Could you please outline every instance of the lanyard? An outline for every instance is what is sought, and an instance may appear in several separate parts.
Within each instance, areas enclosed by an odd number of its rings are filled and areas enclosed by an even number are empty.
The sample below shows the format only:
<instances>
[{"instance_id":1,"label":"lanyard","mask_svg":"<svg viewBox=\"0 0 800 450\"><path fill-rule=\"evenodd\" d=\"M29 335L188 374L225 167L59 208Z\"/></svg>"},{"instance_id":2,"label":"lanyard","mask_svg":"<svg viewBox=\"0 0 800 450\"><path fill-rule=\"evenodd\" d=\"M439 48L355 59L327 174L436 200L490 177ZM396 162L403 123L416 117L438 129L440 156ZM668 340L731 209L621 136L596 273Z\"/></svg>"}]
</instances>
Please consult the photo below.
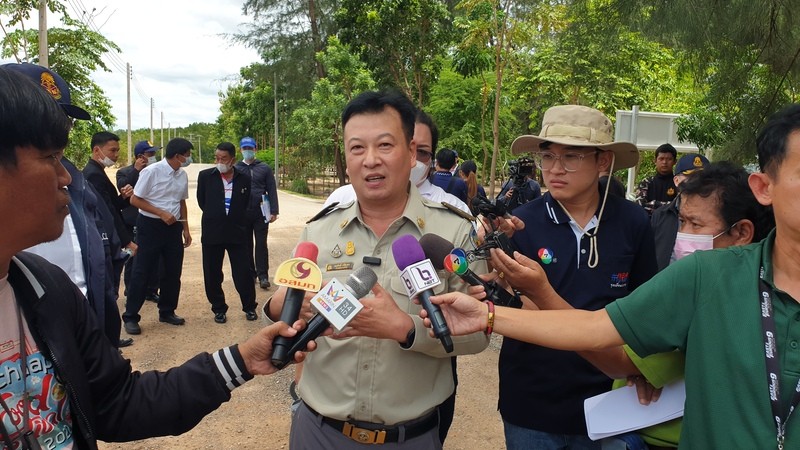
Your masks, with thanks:
<instances>
[{"instance_id":1,"label":"lanyard","mask_svg":"<svg viewBox=\"0 0 800 450\"><path fill-rule=\"evenodd\" d=\"M771 291L763 279L764 270L763 266L760 270L759 286L760 290L761 315L765 352L765 357L768 386L773 417L777 428L777 449L783 450L786 431L786 425L795 408L800 402L800 380L795 387L795 391L790 404L789 409L785 416L780 415L780 366L778 355L775 324Z\"/></svg>"}]
</instances>

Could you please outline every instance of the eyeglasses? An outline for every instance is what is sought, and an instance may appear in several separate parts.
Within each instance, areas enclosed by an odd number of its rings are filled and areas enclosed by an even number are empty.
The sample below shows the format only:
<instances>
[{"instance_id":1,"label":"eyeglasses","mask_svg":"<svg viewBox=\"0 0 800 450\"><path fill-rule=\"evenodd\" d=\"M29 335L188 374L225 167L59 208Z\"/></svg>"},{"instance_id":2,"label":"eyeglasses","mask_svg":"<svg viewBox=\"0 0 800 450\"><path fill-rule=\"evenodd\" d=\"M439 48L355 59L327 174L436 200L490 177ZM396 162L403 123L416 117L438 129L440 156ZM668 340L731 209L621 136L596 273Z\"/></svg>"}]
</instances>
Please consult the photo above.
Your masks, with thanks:
<instances>
[{"instance_id":1,"label":"eyeglasses","mask_svg":"<svg viewBox=\"0 0 800 450\"><path fill-rule=\"evenodd\" d=\"M423 150L417 149L417 155L416 159L421 162L428 163L426 162L432 161L431 160L433 156L432 152L427 151Z\"/></svg>"},{"instance_id":2,"label":"eyeglasses","mask_svg":"<svg viewBox=\"0 0 800 450\"><path fill-rule=\"evenodd\" d=\"M575 172L580 169L581 164L584 158L593 153L587 152L567 152L560 156L557 155L551 152L537 152L532 154L532 158L539 168L544 171L549 171L553 169L556 161L560 161L563 168L566 172Z\"/></svg>"}]
</instances>

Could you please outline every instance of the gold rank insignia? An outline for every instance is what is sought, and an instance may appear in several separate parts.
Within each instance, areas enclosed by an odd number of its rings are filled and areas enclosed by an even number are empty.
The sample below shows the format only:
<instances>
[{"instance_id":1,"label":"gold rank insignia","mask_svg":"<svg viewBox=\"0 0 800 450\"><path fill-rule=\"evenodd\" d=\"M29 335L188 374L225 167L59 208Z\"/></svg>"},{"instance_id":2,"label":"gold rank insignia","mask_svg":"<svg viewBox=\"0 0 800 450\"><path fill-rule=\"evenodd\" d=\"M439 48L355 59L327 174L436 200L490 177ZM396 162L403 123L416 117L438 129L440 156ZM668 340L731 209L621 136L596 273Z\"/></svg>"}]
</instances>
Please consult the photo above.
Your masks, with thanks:
<instances>
[{"instance_id":1,"label":"gold rank insignia","mask_svg":"<svg viewBox=\"0 0 800 450\"><path fill-rule=\"evenodd\" d=\"M674 188L669 188L667 191L667 195L669 196L673 196L675 195L675 191Z\"/></svg>"},{"instance_id":2,"label":"gold rank insignia","mask_svg":"<svg viewBox=\"0 0 800 450\"><path fill-rule=\"evenodd\" d=\"M342 229L348 224L348 220L347 219L345 220L340 224L340 228L342 228Z\"/></svg>"},{"instance_id":3,"label":"gold rank insignia","mask_svg":"<svg viewBox=\"0 0 800 450\"><path fill-rule=\"evenodd\" d=\"M330 253L332 257L337 258L341 257L343 253L341 250L341 249L337 243L333 249L332 249Z\"/></svg>"},{"instance_id":4,"label":"gold rank insignia","mask_svg":"<svg viewBox=\"0 0 800 450\"><path fill-rule=\"evenodd\" d=\"M351 256L355 254L355 247L353 242L352 241L348 241L346 244L345 254L349 256Z\"/></svg>"},{"instance_id":5,"label":"gold rank insignia","mask_svg":"<svg viewBox=\"0 0 800 450\"><path fill-rule=\"evenodd\" d=\"M424 228L425 226L425 222L423 218L418 218L417 220L417 224L420 228Z\"/></svg>"}]
</instances>

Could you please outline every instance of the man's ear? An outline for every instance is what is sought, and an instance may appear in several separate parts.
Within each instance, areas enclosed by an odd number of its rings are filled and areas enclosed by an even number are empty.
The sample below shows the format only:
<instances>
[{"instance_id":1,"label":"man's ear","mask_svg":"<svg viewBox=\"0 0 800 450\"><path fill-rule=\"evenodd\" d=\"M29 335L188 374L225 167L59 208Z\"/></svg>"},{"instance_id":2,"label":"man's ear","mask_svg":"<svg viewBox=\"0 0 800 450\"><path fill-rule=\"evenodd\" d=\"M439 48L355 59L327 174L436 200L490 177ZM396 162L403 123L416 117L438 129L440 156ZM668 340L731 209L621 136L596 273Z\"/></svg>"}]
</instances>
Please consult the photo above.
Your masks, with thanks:
<instances>
[{"instance_id":1,"label":"man's ear","mask_svg":"<svg viewBox=\"0 0 800 450\"><path fill-rule=\"evenodd\" d=\"M763 173L751 173L748 178L748 183L752 192L759 203L765 206L768 206L772 204L772 194L771 196L772 186L775 182L770 175Z\"/></svg>"},{"instance_id":2,"label":"man's ear","mask_svg":"<svg viewBox=\"0 0 800 450\"><path fill-rule=\"evenodd\" d=\"M754 233L754 224L748 219L741 219L735 226L731 228L730 233L734 238L736 242L732 245L745 245L749 244L753 241Z\"/></svg>"},{"instance_id":3,"label":"man's ear","mask_svg":"<svg viewBox=\"0 0 800 450\"><path fill-rule=\"evenodd\" d=\"M597 156L598 167L600 172L610 172L611 165L615 154L611 151L600 151Z\"/></svg>"}]
</instances>

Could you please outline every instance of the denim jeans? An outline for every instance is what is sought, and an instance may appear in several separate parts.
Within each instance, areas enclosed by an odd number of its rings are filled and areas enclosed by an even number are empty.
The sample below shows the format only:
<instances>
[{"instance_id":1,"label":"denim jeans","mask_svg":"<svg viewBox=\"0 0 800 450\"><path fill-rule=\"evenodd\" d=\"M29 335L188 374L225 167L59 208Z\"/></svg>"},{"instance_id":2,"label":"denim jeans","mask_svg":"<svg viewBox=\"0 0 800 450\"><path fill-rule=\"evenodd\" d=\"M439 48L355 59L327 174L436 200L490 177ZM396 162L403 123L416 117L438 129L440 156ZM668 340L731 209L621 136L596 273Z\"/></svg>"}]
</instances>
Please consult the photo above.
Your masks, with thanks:
<instances>
[{"instance_id":1,"label":"denim jeans","mask_svg":"<svg viewBox=\"0 0 800 450\"><path fill-rule=\"evenodd\" d=\"M564 449L587 450L601 450L602 447L600 442L590 440L586 435L571 435L553 434L517 426L504 421L504 430L507 450L559 450Z\"/></svg>"}]
</instances>

